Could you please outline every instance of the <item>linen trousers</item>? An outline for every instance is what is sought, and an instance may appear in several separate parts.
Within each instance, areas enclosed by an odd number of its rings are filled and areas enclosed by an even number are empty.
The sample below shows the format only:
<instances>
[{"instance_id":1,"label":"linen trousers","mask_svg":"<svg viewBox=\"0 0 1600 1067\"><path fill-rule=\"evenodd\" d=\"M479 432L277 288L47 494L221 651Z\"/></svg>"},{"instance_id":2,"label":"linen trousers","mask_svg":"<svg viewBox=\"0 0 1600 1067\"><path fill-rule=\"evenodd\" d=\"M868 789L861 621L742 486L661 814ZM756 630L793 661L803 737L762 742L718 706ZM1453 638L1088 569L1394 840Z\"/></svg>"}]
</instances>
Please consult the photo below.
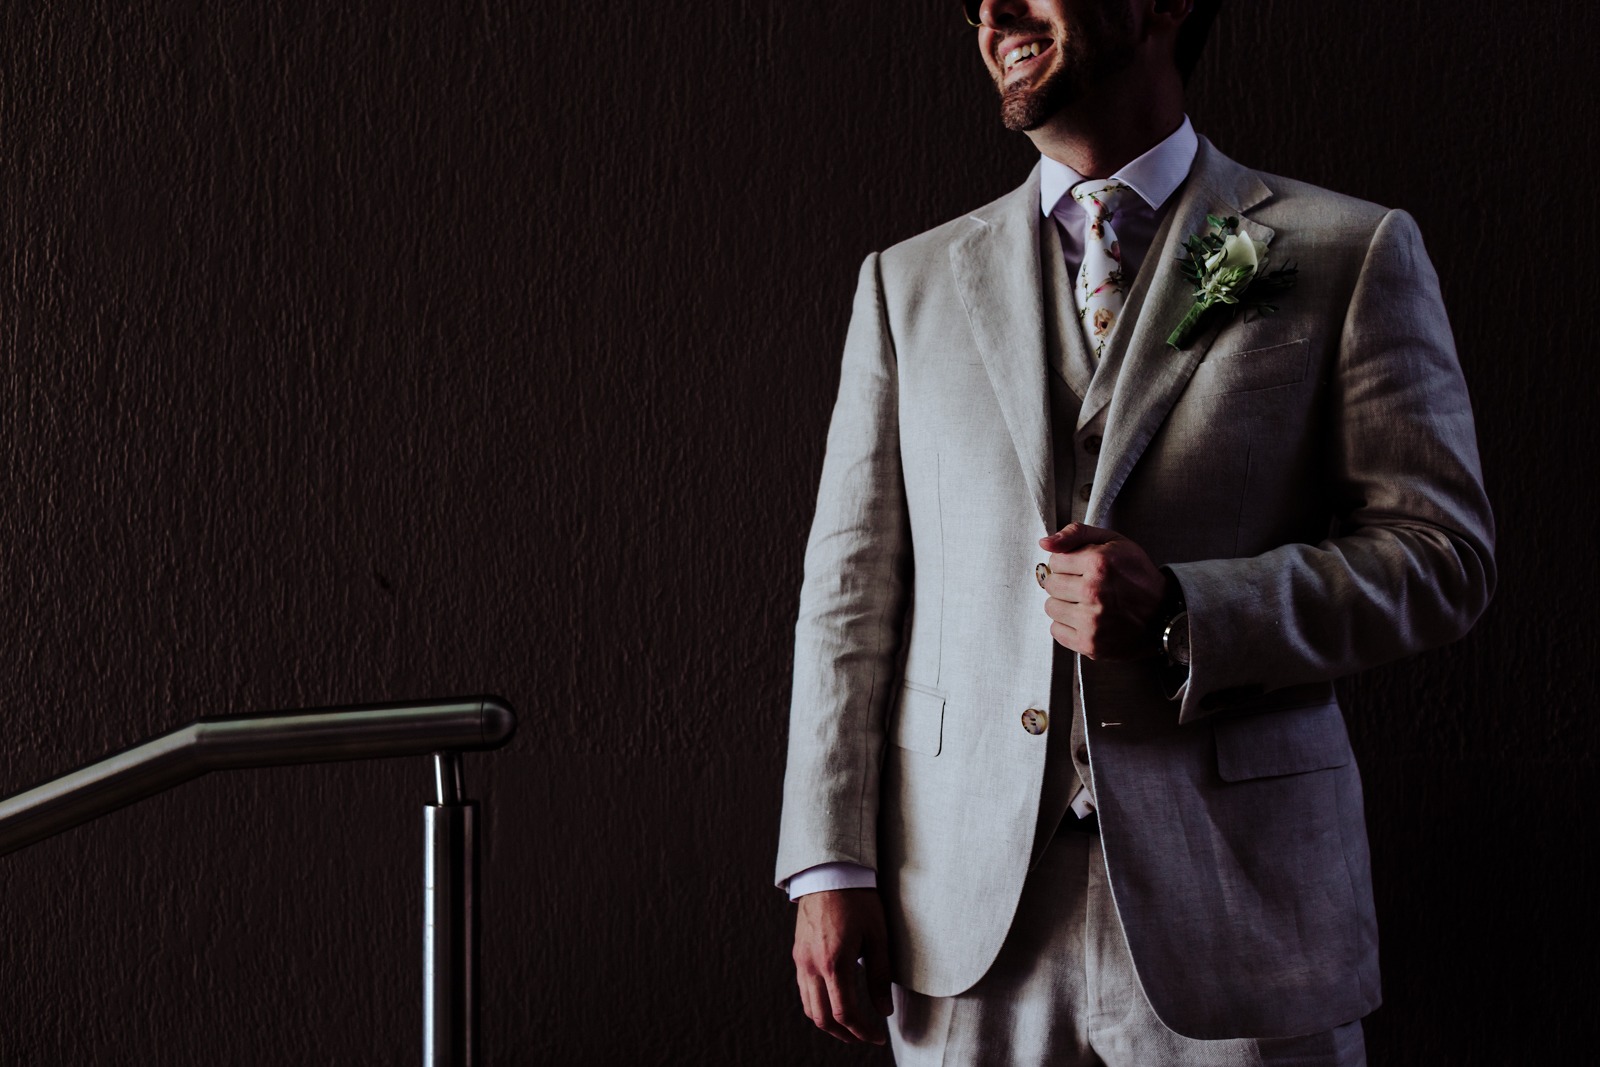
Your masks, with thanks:
<instances>
[{"instance_id":1,"label":"linen trousers","mask_svg":"<svg viewBox=\"0 0 1600 1067\"><path fill-rule=\"evenodd\" d=\"M1013 925L993 966L970 991L951 997L930 997L894 985L889 1034L896 1063L902 1067L1042 1067L1362 1067L1366 1061L1360 1020L1321 1034L1286 1039L1201 1041L1180 1036L1162 1024L1144 997L1115 912L1098 836L1068 829L1052 839L1026 881Z\"/></svg>"}]
</instances>

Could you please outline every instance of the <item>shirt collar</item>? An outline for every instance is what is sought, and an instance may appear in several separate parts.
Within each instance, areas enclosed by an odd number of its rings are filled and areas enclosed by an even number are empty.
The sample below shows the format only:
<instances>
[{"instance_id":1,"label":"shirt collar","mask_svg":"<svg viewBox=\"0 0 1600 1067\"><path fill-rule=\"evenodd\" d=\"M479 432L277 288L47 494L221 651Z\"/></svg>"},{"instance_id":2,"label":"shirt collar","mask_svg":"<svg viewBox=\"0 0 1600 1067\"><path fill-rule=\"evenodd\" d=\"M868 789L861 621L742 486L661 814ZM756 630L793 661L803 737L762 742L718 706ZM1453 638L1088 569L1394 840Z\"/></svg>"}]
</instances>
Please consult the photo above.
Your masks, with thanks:
<instances>
[{"instance_id":1,"label":"shirt collar","mask_svg":"<svg viewBox=\"0 0 1600 1067\"><path fill-rule=\"evenodd\" d=\"M1121 168L1113 177L1129 186L1154 210L1159 210L1183 181L1191 168L1198 149L1198 138L1189 119L1186 115L1179 129ZM1041 156L1041 212L1049 217L1072 187L1085 179L1070 167L1047 156Z\"/></svg>"}]
</instances>

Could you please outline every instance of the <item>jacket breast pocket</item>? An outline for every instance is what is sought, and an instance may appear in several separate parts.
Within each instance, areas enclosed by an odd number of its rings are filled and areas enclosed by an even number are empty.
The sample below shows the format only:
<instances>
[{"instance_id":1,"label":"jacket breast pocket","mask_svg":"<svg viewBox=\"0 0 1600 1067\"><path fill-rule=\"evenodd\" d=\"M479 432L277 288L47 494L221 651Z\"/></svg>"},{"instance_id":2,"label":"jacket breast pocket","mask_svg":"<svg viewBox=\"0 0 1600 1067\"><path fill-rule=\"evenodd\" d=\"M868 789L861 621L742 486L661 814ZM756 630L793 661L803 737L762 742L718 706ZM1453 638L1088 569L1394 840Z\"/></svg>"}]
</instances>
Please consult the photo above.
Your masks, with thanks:
<instances>
[{"instance_id":1,"label":"jacket breast pocket","mask_svg":"<svg viewBox=\"0 0 1600 1067\"><path fill-rule=\"evenodd\" d=\"M945 698L934 690L907 682L901 690L891 725L890 738L894 744L906 750L938 757L942 748L942 732Z\"/></svg>"},{"instance_id":2,"label":"jacket breast pocket","mask_svg":"<svg viewBox=\"0 0 1600 1067\"><path fill-rule=\"evenodd\" d=\"M1191 381L1190 391L1197 397L1246 392L1296 384L1304 380L1308 371L1310 351L1309 337L1288 342L1244 351L1208 355L1198 366Z\"/></svg>"},{"instance_id":3,"label":"jacket breast pocket","mask_svg":"<svg viewBox=\"0 0 1600 1067\"><path fill-rule=\"evenodd\" d=\"M1321 703L1314 705L1269 710L1234 716L1223 713L1213 721L1218 771L1222 779L1228 782L1301 773L1344 766L1351 761L1352 755L1341 711L1336 703Z\"/></svg>"}]
</instances>

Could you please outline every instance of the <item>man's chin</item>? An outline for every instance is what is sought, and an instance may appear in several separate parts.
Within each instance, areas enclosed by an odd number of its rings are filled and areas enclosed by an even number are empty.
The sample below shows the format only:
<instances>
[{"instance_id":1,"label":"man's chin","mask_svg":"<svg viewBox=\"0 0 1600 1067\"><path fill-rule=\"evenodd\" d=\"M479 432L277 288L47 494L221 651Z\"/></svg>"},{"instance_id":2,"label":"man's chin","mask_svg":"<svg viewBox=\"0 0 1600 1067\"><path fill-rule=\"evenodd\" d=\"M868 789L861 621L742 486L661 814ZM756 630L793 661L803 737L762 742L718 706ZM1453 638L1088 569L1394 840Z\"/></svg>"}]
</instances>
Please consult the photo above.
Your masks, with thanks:
<instances>
[{"instance_id":1,"label":"man's chin","mask_svg":"<svg viewBox=\"0 0 1600 1067\"><path fill-rule=\"evenodd\" d=\"M1042 91L1014 89L1002 94L1001 113L1002 123L1007 130L1014 132L1027 132L1041 127L1058 110L1059 104Z\"/></svg>"}]
</instances>

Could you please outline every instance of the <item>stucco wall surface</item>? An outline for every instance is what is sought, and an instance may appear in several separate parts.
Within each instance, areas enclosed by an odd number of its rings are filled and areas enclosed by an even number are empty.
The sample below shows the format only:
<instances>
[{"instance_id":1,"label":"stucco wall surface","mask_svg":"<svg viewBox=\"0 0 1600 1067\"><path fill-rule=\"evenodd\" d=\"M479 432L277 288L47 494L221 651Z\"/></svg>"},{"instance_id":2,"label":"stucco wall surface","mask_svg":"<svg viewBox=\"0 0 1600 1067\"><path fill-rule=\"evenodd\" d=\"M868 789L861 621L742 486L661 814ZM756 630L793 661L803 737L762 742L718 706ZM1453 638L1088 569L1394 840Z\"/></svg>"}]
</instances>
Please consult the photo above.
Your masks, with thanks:
<instances>
[{"instance_id":1,"label":"stucco wall surface","mask_svg":"<svg viewBox=\"0 0 1600 1067\"><path fill-rule=\"evenodd\" d=\"M835 1046L804 1021L792 990L788 907L769 885L785 742L790 626L856 267L864 255L988 201L1023 180L1035 155L1001 128L971 38L952 2L555 5L49 0L0 5L0 790L6 793L202 714L493 691L523 715L509 750L467 759L468 792L484 805L484 1062L515 1064L823 1064L888 1060ZM1367 778L1388 1002L1367 1024L1375 1064L1573 1063L1600 1031L1587 992L1596 943L1595 506L1593 293L1600 290L1590 53L1600 14L1586 5L1519 18L1504 4L1232 2L1193 87L1195 124L1235 159L1412 211L1437 263L1476 404L1488 483L1501 523L1501 592L1467 641L1348 683L1350 725ZM415 1063L419 1043L422 760L218 774L0 861L0 1063Z\"/></svg>"}]
</instances>

